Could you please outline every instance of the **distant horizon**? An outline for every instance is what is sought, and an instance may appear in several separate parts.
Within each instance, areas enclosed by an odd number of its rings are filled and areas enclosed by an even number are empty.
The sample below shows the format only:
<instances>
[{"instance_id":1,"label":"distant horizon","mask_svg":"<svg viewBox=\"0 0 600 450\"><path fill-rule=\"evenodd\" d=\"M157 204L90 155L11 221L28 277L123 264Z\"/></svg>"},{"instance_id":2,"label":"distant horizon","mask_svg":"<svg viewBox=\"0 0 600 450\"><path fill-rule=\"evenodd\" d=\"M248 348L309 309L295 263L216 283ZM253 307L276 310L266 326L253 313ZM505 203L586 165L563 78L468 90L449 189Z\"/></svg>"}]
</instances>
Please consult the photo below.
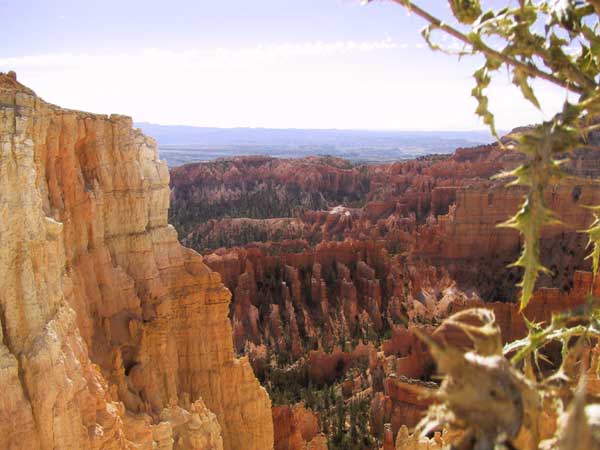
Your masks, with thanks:
<instances>
[{"instance_id":1,"label":"distant horizon","mask_svg":"<svg viewBox=\"0 0 600 450\"><path fill-rule=\"evenodd\" d=\"M184 125L165 125L134 121L134 125L157 141L160 157L166 160L169 166L175 166L187 163L242 156L259 155L283 158L301 158L311 156L333 156L342 158L354 163L379 163L405 159L410 159L433 154L448 154L460 147L470 147L492 143L496 140L488 130L467 131L461 130L373 130L339 129L274 128L254 127L203 127Z\"/></svg>"},{"instance_id":2,"label":"distant horizon","mask_svg":"<svg viewBox=\"0 0 600 450\"><path fill-rule=\"evenodd\" d=\"M26 0L10 2L0 0L0 27L9 38L0 49L0 71L16 70L20 81L49 102L67 108L105 114L116 113L132 117L137 121L164 125L221 128L393 131L485 131L485 127L475 112L478 103L471 97L474 71L483 64L480 56L459 58L430 51L420 34L425 22L392 1L381 1L362 6L360 0L256 0L250 5L243 0L150 2L141 0L89 2ZM566 96L564 90L538 79L532 82L543 109L539 110L526 102L507 76L499 75L488 88L490 110L495 114L497 128L505 130L548 119L561 108ZM428 2L427 6L441 21L451 20L448 2ZM461 50L461 43L446 35L435 33L434 40L450 50Z\"/></svg>"},{"instance_id":3,"label":"distant horizon","mask_svg":"<svg viewBox=\"0 0 600 450\"><path fill-rule=\"evenodd\" d=\"M138 121L132 118L135 127L142 124L147 125L166 127L181 127L207 129L239 130L275 130L322 131L348 131L373 132L426 133L489 133L491 137L491 131L486 127L482 128L460 129L427 129L429 128L418 129L366 128L345 128L323 127L287 127L265 126L226 126L204 125L192 125L177 123L161 123L145 121ZM497 129L499 135L509 132L512 129ZM524 124L516 127L533 125L531 124Z\"/></svg>"}]
</instances>

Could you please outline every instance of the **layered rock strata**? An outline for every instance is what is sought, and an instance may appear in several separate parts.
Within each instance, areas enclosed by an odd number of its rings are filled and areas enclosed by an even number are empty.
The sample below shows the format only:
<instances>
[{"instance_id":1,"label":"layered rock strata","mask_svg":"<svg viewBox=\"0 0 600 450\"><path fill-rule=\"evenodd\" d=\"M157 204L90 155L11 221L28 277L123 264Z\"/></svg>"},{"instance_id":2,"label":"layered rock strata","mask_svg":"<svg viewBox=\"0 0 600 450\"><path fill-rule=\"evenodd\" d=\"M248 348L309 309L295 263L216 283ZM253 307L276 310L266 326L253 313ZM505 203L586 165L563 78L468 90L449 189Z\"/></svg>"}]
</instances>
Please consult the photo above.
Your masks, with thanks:
<instances>
[{"instance_id":1,"label":"layered rock strata","mask_svg":"<svg viewBox=\"0 0 600 450\"><path fill-rule=\"evenodd\" d=\"M490 301L509 301L517 296L518 269L506 269L519 256L521 241L516 230L496 227L517 212L524 192L518 188L505 189L503 181L489 179L496 173L514 168L520 161L520 154L500 149L497 145L458 149L452 156L436 156L375 166L353 166L333 158L315 158L295 160L260 157L244 157L187 165L172 169L172 217L176 218L181 240L207 255L207 264L221 275L233 294L232 313L236 351L243 352L248 343L263 344L282 351L282 338L289 333L294 355L323 344L328 347L353 334L366 334L368 330L381 334L409 308L419 316L448 302L442 299L464 294ZM574 176L547 190L547 205L561 217L564 224L545 230L541 246L542 260L552 273L540 277L539 285L570 291L575 271L589 269L585 236L577 231L587 228L594 218L589 210L580 206L600 204L600 192L596 187L600 152L596 150L576 151L565 167ZM314 330L316 324L323 324L321 337ZM285 211L280 205L296 205ZM280 322L289 325L289 330L282 329Z\"/></svg>"},{"instance_id":2,"label":"layered rock strata","mask_svg":"<svg viewBox=\"0 0 600 450\"><path fill-rule=\"evenodd\" d=\"M230 295L217 274L208 269L198 254L178 244L176 231L166 222L169 203L169 174L165 164L158 159L155 141L132 129L131 119L123 116L105 116L67 110L46 103L16 81L14 74L0 75L0 318L0 382L5 392L0 401L0 448L82 449L137 448L243 449L270 450L273 446L273 432L269 397L258 383L246 358L235 359L228 315Z\"/></svg>"},{"instance_id":3,"label":"layered rock strata","mask_svg":"<svg viewBox=\"0 0 600 450\"><path fill-rule=\"evenodd\" d=\"M430 403L419 394L434 387L425 382L435 373L434 363L425 346L410 333L413 326L431 334L444 317L463 308L482 306L493 309L507 341L523 337L526 327L513 301L517 296L518 270L505 267L519 256L521 241L516 231L496 227L516 212L524 194L520 188L506 188L503 181L490 179L496 173L515 168L522 160L518 153L504 151L495 144L458 150L453 154L373 166L353 166L327 157L296 160L259 157L243 157L172 168L173 206L171 211L182 240L205 254L206 264L219 273L233 294L231 313L236 351L249 354L261 380L272 387L273 358L280 359L275 379L295 373L300 381L293 391L308 382L315 386L333 386L345 400L368 397L370 404L370 431L391 448L403 425L414 426ZM565 167L572 176L546 191L547 204L563 219L562 225L545 229L540 247L544 264L552 271L538 280L541 288L525 312L532 321L549 320L551 312L580 304L591 286L586 259L586 236L577 232L588 227L594 217L583 205L600 204L597 186L599 150L576 151ZM291 431L285 421L277 421L276 436L285 436ZM447 331L443 338L460 345L462 337ZM297 398L272 390L276 402Z\"/></svg>"}]
</instances>

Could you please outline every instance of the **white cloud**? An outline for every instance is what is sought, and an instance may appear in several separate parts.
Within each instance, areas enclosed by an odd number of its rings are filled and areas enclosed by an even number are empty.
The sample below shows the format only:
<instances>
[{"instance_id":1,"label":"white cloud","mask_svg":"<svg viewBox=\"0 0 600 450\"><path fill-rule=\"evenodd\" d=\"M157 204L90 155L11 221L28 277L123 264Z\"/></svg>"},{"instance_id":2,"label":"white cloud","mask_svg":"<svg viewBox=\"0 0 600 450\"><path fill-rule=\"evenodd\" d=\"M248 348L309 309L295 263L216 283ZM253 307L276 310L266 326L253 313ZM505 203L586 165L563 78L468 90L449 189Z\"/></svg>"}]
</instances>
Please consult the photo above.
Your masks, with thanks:
<instances>
[{"instance_id":1,"label":"white cloud","mask_svg":"<svg viewBox=\"0 0 600 450\"><path fill-rule=\"evenodd\" d=\"M320 41L275 44L243 49L196 49L177 51L150 49L120 54L49 54L0 59L0 71L15 70L22 81L47 100L65 107L104 113L114 112L131 115L135 120L169 124L318 128L469 129L483 127L473 113L476 105L469 95L472 83L468 68L441 70L411 61L415 47L421 48L422 44L398 43L390 39L372 41ZM492 99L491 107L496 110L500 127L510 127L542 118L539 112L524 106L514 88L500 85ZM552 107L562 101L560 95L548 95Z\"/></svg>"},{"instance_id":2,"label":"white cloud","mask_svg":"<svg viewBox=\"0 0 600 450\"><path fill-rule=\"evenodd\" d=\"M47 70L71 68L92 65L110 65L119 66L125 63L131 65L154 66L158 60L168 63L178 63L178 66L191 64L201 67L213 67L217 65L244 64L253 64L293 57L301 57L341 55L358 52L364 53L399 48L398 44L389 38L381 40L356 42L351 40L327 42L317 41L295 43L285 43L238 49L217 48L211 49L196 49L181 51L176 51L156 49L147 49L134 53L110 54L79 54L65 53L34 55L19 57L0 58L0 68L11 68L15 70ZM406 48L406 43L399 47Z\"/></svg>"}]
</instances>

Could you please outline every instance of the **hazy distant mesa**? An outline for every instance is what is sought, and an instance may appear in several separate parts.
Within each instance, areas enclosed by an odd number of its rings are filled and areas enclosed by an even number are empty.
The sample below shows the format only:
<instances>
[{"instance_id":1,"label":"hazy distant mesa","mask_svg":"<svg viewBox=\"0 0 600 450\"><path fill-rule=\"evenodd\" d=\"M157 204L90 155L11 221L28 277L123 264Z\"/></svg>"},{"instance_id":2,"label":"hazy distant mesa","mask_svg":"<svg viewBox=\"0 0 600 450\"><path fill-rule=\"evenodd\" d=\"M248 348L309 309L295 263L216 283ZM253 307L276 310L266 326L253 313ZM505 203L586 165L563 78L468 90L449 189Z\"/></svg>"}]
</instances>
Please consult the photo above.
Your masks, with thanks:
<instances>
[{"instance_id":1,"label":"hazy distant mesa","mask_svg":"<svg viewBox=\"0 0 600 450\"><path fill-rule=\"evenodd\" d=\"M487 131L385 131L363 130L238 128L223 128L161 125L141 122L133 124L158 140L160 157L171 167L191 162L206 161L224 157L251 155L264 155L277 157L298 158L314 155L328 155L347 159L352 162L370 163L387 162L402 159L410 159L429 154L450 154L458 147L465 147L492 142L492 138Z\"/></svg>"}]
</instances>

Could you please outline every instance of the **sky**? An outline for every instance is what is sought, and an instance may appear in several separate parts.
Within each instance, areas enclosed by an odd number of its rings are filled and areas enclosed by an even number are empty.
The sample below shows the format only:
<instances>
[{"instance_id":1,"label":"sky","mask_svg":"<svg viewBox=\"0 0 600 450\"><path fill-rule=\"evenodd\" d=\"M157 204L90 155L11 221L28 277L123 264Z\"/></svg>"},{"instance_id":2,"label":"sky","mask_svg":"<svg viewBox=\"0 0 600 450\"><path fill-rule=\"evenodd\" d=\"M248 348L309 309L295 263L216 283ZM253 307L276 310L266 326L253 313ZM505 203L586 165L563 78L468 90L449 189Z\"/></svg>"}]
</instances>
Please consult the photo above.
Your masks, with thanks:
<instances>
[{"instance_id":1,"label":"sky","mask_svg":"<svg viewBox=\"0 0 600 450\"><path fill-rule=\"evenodd\" d=\"M470 95L473 72L481 62L476 57L457 58L428 50L419 34L425 23L398 5L384 0L364 5L358 0L113 0L92 1L70 0L0 0L0 71L16 70L19 79L44 99L64 107L100 113L118 113L132 116L134 120L161 124L230 127L376 129L397 130L472 130L485 128L474 112L476 105ZM495 81L490 93L490 105L501 130L539 121L555 112L565 100L565 92L543 82L535 83L544 109L540 112L523 101L504 73ZM418 3L443 18L450 16L446 0L422 0ZM437 40L452 48L458 44L439 35Z\"/></svg>"}]
</instances>

